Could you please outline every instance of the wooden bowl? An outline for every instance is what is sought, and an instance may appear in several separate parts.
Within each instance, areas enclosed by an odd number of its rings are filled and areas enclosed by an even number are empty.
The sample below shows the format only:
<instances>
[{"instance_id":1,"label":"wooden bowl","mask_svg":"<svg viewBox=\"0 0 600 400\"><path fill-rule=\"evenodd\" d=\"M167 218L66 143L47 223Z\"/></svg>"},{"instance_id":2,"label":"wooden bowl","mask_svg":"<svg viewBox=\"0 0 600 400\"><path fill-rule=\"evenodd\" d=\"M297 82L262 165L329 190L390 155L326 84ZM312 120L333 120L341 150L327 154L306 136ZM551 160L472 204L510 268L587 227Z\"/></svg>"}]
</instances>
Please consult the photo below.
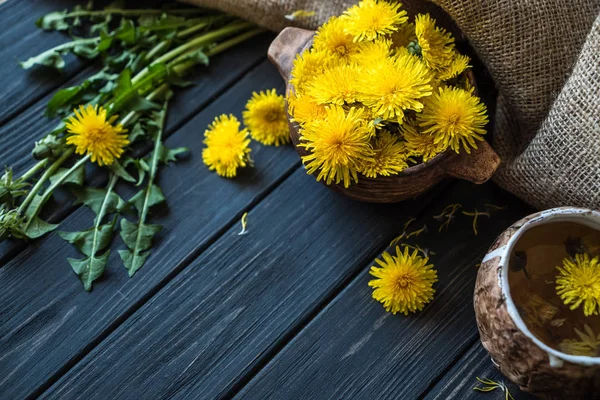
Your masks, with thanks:
<instances>
[{"instance_id":1,"label":"wooden bowl","mask_svg":"<svg viewBox=\"0 0 600 400\"><path fill-rule=\"evenodd\" d=\"M514 300L518 293L511 294L509 267L510 256L517 242L527 230L551 222L570 222L600 231L600 212L577 208L563 207L544 211L528 216L512 225L498 237L484 258L478 272L474 295L474 304L481 341L502 373L524 390L544 399L600 399L600 357L577 356L564 353L546 344L531 332L524 321Z\"/></svg>"},{"instance_id":2,"label":"wooden bowl","mask_svg":"<svg viewBox=\"0 0 600 400\"><path fill-rule=\"evenodd\" d=\"M500 163L500 158L486 141L478 143L478 149L474 150L470 154L447 151L426 162L408 168L396 175L387 177L368 178L360 174L358 181L347 188L340 184L327 185L334 190L356 200L377 203L392 203L414 197L428 190L446 177L461 178L479 184L483 183L490 179ZM315 31L289 27L282 30L270 46L268 52L268 56L272 63L276 66L286 83L286 95L291 89L289 81L294 59L296 55L310 48ZM309 154L304 148L299 146L299 130L297 124L290 122L290 133L291 139L299 155L303 156ZM470 82L475 86L475 80L472 72L468 70Z\"/></svg>"}]
</instances>

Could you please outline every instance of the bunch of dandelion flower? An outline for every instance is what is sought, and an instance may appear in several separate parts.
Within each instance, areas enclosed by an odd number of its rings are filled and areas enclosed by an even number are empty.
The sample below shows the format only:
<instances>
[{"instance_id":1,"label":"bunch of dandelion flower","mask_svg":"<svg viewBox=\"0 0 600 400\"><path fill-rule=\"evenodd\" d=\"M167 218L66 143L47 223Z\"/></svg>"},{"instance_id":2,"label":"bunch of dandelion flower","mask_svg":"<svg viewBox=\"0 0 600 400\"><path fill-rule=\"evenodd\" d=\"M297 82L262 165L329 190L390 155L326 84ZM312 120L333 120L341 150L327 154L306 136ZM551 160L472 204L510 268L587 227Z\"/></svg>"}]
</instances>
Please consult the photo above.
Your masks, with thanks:
<instances>
[{"instance_id":1,"label":"bunch of dandelion flower","mask_svg":"<svg viewBox=\"0 0 600 400\"><path fill-rule=\"evenodd\" d=\"M374 155L368 158L363 164L360 172L368 178L375 178L378 176L385 176L396 175L408 167L407 160L407 154L404 148L404 143L398 140L397 136L393 135L388 131L382 130L373 141L373 147Z\"/></svg>"},{"instance_id":2,"label":"bunch of dandelion flower","mask_svg":"<svg viewBox=\"0 0 600 400\"><path fill-rule=\"evenodd\" d=\"M253 92L251 99L247 102L245 111L243 113L244 123L249 130L252 138L262 144L279 146L290 142L288 122L285 107L285 101L283 95L278 95L274 89L259 93Z\"/></svg>"},{"instance_id":3,"label":"bunch of dandelion flower","mask_svg":"<svg viewBox=\"0 0 600 400\"><path fill-rule=\"evenodd\" d=\"M376 259L377 264L381 267L371 266L370 274L377 278L369 282L369 286L374 288L372 296L376 300L382 303L386 310L394 314L399 312L407 316L409 312L421 311L427 303L431 301L435 292L432 285L438 281L437 273L432 264L428 264L429 258L420 256L417 249L410 255L407 246L402 254L399 246L396 246L396 256L390 255L387 251L382 254L383 260Z\"/></svg>"},{"instance_id":4,"label":"bunch of dandelion flower","mask_svg":"<svg viewBox=\"0 0 600 400\"><path fill-rule=\"evenodd\" d=\"M248 130L244 129L240 130L240 123L235 116L224 114L216 117L205 132L205 137L204 142L207 146L203 150L202 154L203 162L208 166L210 170L214 170L218 175L229 178L235 177L237 173L237 168L244 167L250 162L249 155L251 151L249 147L250 142Z\"/></svg>"},{"instance_id":5,"label":"bunch of dandelion flower","mask_svg":"<svg viewBox=\"0 0 600 400\"><path fill-rule=\"evenodd\" d=\"M345 61L349 61L357 52L359 48L357 44L354 41L352 36L346 32L344 27L345 23L342 19L336 17L332 17L316 31L314 38L313 45L314 50Z\"/></svg>"},{"instance_id":6,"label":"bunch of dandelion flower","mask_svg":"<svg viewBox=\"0 0 600 400\"><path fill-rule=\"evenodd\" d=\"M476 140L483 141L482 135L486 133L484 127L488 122L485 105L478 98L467 91L456 87L440 87L437 93L428 98L426 106L422 113L417 114L417 120L423 134L428 134L434 136L434 142L440 144L444 147L449 147L458 153L462 144L465 151L470 154L470 148L477 148Z\"/></svg>"},{"instance_id":7,"label":"bunch of dandelion flower","mask_svg":"<svg viewBox=\"0 0 600 400\"><path fill-rule=\"evenodd\" d=\"M455 54L454 49L454 40L451 35L442 28L435 26L435 20L430 17L429 14L418 14L415 19L415 32L417 39L418 47L425 63L433 70L442 70L450 64Z\"/></svg>"},{"instance_id":8,"label":"bunch of dandelion flower","mask_svg":"<svg viewBox=\"0 0 600 400\"><path fill-rule=\"evenodd\" d=\"M362 0L356 5L346 10L341 18L344 21L346 32L353 36L354 41L375 40L378 36L390 34L398 30L400 25L405 23L408 19L406 11L401 10L401 4L396 2L379 1L373 0Z\"/></svg>"},{"instance_id":9,"label":"bunch of dandelion flower","mask_svg":"<svg viewBox=\"0 0 600 400\"><path fill-rule=\"evenodd\" d=\"M319 170L317 180L324 180L327 184L343 182L345 188L349 187L350 183L358 180L358 172L362 164L374 155L369 141L370 137L369 129L363 121L363 115L362 110L352 108L347 112L340 106L328 106L325 118L319 120L307 122L301 130L300 146L305 148L311 154L301 157L310 175Z\"/></svg>"},{"instance_id":10,"label":"bunch of dandelion flower","mask_svg":"<svg viewBox=\"0 0 600 400\"><path fill-rule=\"evenodd\" d=\"M556 278L556 292L563 301L565 305L570 305L570 309L574 310L583 304L584 316L598 315L600 311L600 270L599 257L590 258L588 254L575 254L575 259L568 257L563 260L563 265L556 267L559 273Z\"/></svg>"},{"instance_id":11,"label":"bunch of dandelion flower","mask_svg":"<svg viewBox=\"0 0 600 400\"><path fill-rule=\"evenodd\" d=\"M364 73L360 75L358 83L358 91L357 100L373 110L377 115L386 120L396 121L402 124L405 109L419 111L423 109L422 98L431 95L431 73L418 57L405 53L393 59L373 60L372 65L364 67Z\"/></svg>"},{"instance_id":12,"label":"bunch of dandelion flower","mask_svg":"<svg viewBox=\"0 0 600 400\"><path fill-rule=\"evenodd\" d=\"M74 115L69 118L66 123L66 127L69 134L66 140L67 144L75 146L75 153L83 155L83 154L90 155L91 162L97 162L99 166L107 165L111 165L115 160L120 158L129 142L126 134L127 130L123 128L121 124L113 124L119 116L113 116L107 119L107 111L103 107L88 105L85 108L82 104L78 109L74 110Z\"/></svg>"},{"instance_id":13,"label":"bunch of dandelion flower","mask_svg":"<svg viewBox=\"0 0 600 400\"><path fill-rule=\"evenodd\" d=\"M421 133L411 123L407 122L401 126L401 130L405 143L406 148L410 153L411 156L421 156L424 163L441 153L445 151L447 147L445 147L440 143L436 143L434 140L434 136Z\"/></svg>"}]
</instances>

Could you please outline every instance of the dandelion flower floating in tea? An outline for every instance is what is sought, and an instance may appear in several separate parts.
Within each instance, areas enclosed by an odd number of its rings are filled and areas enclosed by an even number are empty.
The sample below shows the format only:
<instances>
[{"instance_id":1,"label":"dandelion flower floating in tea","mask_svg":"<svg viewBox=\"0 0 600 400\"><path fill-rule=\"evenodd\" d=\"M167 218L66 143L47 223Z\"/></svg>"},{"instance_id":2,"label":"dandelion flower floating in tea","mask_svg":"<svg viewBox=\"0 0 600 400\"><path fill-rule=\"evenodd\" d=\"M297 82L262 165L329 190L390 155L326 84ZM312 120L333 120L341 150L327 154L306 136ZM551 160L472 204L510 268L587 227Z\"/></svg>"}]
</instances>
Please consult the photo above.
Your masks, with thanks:
<instances>
[{"instance_id":1,"label":"dandelion flower floating in tea","mask_svg":"<svg viewBox=\"0 0 600 400\"><path fill-rule=\"evenodd\" d=\"M559 274L556 278L556 289L557 293L563 301L565 305L570 305L571 310L577 309L583 303L583 311L585 316L598 315L600 310L600 270L599 257L592 258L586 253L584 254L576 254L575 259L568 257L563 260L563 265L557 267Z\"/></svg>"},{"instance_id":2,"label":"dandelion flower floating in tea","mask_svg":"<svg viewBox=\"0 0 600 400\"><path fill-rule=\"evenodd\" d=\"M253 92L251 99L246 103L246 109L243 113L244 123L250 132L251 137L255 140L265 145L272 145L279 146L290 142L288 121L285 109L285 101L282 95L277 95L275 89L265 91L259 93Z\"/></svg>"},{"instance_id":3,"label":"dandelion flower floating in tea","mask_svg":"<svg viewBox=\"0 0 600 400\"><path fill-rule=\"evenodd\" d=\"M206 148L203 149L202 156L204 163L208 166L210 170L214 170L218 175L229 178L235 177L237 173L237 168L244 167L249 163L249 155L251 151L249 147L250 142L248 130L244 129L240 130L240 123L236 117L232 115L220 115L211 123L205 133L205 140Z\"/></svg>"},{"instance_id":4,"label":"dandelion flower floating in tea","mask_svg":"<svg viewBox=\"0 0 600 400\"><path fill-rule=\"evenodd\" d=\"M600 356L600 333L596 335L588 324L584 324L584 333L576 328L574 330L579 339L564 339L559 345L560 350L569 354L581 356Z\"/></svg>"},{"instance_id":5,"label":"dandelion flower floating in tea","mask_svg":"<svg viewBox=\"0 0 600 400\"><path fill-rule=\"evenodd\" d=\"M99 166L107 165L111 165L115 159L119 159L124 151L124 148L130 143L125 133L128 131L119 124L113 124L119 116L113 116L107 119L107 111L102 107L87 105L86 107L82 106L75 110L73 116L69 118L66 124L67 131L71 135L66 138L66 143L75 146L75 152L78 154L89 154L92 162L97 162Z\"/></svg>"},{"instance_id":6,"label":"dandelion flower floating in tea","mask_svg":"<svg viewBox=\"0 0 600 400\"><path fill-rule=\"evenodd\" d=\"M438 279L432 264L428 264L429 258L418 256L418 249L410 255L407 247L402 254L399 246L396 246L396 256L390 255L387 251L382 254L383 260L377 259L377 264L381 267L371 266L370 274L377 278L369 282L369 286L374 287L373 298L382 303L387 311L394 314L398 312L408 315L408 313L422 310L424 306L432 300L435 292L432 286Z\"/></svg>"},{"instance_id":7,"label":"dandelion flower floating in tea","mask_svg":"<svg viewBox=\"0 0 600 400\"><path fill-rule=\"evenodd\" d=\"M392 33L398 30L398 26L406 22L408 19L406 11L400 9L401 3L389 3L384 1L368 0L363 0L356 5L346 10L342 18L346 24L346 31L354 37L354 41L375 40L378 36Z\"/></svg>"}]
</instances>

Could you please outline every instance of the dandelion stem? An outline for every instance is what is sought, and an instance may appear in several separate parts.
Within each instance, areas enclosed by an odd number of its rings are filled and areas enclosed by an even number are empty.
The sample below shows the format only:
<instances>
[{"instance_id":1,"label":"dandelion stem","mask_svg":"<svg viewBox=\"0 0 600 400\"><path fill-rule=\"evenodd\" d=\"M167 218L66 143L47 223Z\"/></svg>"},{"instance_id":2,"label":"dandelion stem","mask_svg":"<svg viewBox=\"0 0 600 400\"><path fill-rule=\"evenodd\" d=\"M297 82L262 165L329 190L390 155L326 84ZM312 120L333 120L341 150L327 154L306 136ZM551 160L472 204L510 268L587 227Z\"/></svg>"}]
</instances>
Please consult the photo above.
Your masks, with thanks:
<instances>
[{"instance_id":1,"label":"dandelion stem","mask_svg":"<svg viewBox=\"0 0 600 400\"><path fill-rule=\"evenodd\" d=\"M48 162L48 158L44 158L46 159L41 160L37 163L20 177L20 181L25 182L33 176L40 170L44 168Z\"/></svg>"},{"instance_id":2,"label":"dandelion stem","mask_svg":"<svg viewBox=\"0 0 600 400\"><path fill-rule=\"evenodd\" d=\"M203 10L198 8L165 10L155 9L118 9L111 9L92 11L75 11L65 14L64 18L89 17L93 17L110 15L131 16L154 15L168 14L177 15L195 14L204 12Z\"/></svg>"},{"instance_id":3,"label":"dandelion stem","mask_svg":"<svg viewBox=\"0 0 600 400\"><path fill-rule=\"evenodd\" d=\"M134 86L148 75L152 66L157 64L166 63L174 59L192 49L197 49L202 46L212 43L215 41L234 33L251 27L254 24L247 22L237 22L219 29L199 36L177 47L161 56L141 71L132 79L132 83Z\"/></svg>"},{"instance_id":4,"label":"dandelion stem","mask_svg":"<svg viewBox=\"0 0 600 400\"><path fill-rule=\"evenodd\" d=\"M42 195L40 201L36 202L35 208L29 213L27 222L26 222L23 230L26 232L29 226L33 220L39 213L44 204L52 194L56 188L62 184L70 175L91 158L91 154L89 154L79 160L68 170L62 175L46 189ZM73 150L69 150L64 153L63 157L67 154L71 153L72 155ZM50 171L52 167L46 171L46 172ZM56 169L59 167L57 165Z\"/></svg>"},{"instance_id":5,"label":"dandelion stem","mask_svg":"<svg viewBox=\"0 0 600 400\"><path fill-rule=\"evenodd\" d=\"M56 171L73 153L75 149L67 149L58 159L53 162L50 166L44 173L37 182L19 207L18 211L20 215L24 215L31 202L37 193L40 191L44 184Z\"/></svg>"}]
</instances>

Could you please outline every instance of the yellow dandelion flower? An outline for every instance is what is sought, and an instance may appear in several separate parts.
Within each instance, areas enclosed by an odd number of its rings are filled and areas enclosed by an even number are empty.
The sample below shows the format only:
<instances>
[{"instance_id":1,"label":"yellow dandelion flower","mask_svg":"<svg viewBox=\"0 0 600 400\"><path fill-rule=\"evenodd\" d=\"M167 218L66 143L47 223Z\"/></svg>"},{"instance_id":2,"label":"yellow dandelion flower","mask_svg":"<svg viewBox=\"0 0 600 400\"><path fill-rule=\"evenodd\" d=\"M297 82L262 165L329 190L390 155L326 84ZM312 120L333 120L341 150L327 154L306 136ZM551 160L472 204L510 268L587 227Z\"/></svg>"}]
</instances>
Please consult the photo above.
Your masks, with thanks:
<instances>
[{"instance_id":1,"label":"yellow dandelion flower","mask_svg":"<svg viewBox=\"0 0 600 400\"><path fill-rule=\"evenodd\" d=\"M367 177L372 178L379 176L386 176L395 175L408 167L407 160L407 155L405 146L397 137L386 130L380 132L374 140L373 149L374 155L366 160L362 166L360 172Z\"/></svg>"},{"instance_id":2,"label":"yellow dandelion flower","mask_svg":"<svg viewBox=\"0 0 600 400\"><path fill-rule=\"evenodd\" d=\"M331 63L331 57L328 57L327 53L310 50L297 55L294 60L291 75L290 84L293 86L296 93L301 93L314 77L323 72Z\"/></svg>"},{"instance_id":3,"label":"yellow dandelion flower","mask_svg":"<svg viewBox=\"0 0 600 400\"><path fill-rule=\"evenodd\" d=\"M557 267L559 274L556 278L556 287L557 293L563 301L565 305L570 305L571 310L577 309L583 302L583 310L585 316L598 315L600 311L600 270L599 257L590 258L588 254L575 254L575 260L569 257L564 259L562 267Z\"/></svg>"},{"instance_id":4,"label":"yellow dandelion flower","mask_svg":"<svg viewBox=\"0 0 600 400\"><path fill-rule=\"evenodd\" d=\"M401 4L396 2L390 3L385 1L369 0L362 0L356 5L346 10L341 18L345 22L346 31L353 36L354 41L375 40L380 35L386 35L397 31L399 26L408 20L406 11L401 10Z\"/></svg>"},{"instance_id":5,"label":"yellow dandelion flower","mask_svg":"<svg viewBox=\"0 0 600 400\"><path fill-rule=\"evenodd\" d=\"M430 17L429 14L418 14L415 19L415 31L423 59L428 66L434 70L442 70L450 64L453 58L454 52L454 40L450 34L445 29L435 26L435 20Z\"/></svg>"},{"instance_id":6,"label":"yellow dandelion flower","mask_svg":"<svg viewBox=\"0 0 600 400\"><path fill-rule=\"evenodd\" d=\"M431 94L431 88L429 84L431 76L426 66L415 56L405 53L392 60L374 60L372 65L364 68L363 73L359 76L358 83L360 89L357 98L360 102L373 109L375 113L385 120L397 120L400 124L404 117L404 109L419 111L424 107L420 99Z\"/></svg>"},{"instance_id":7,"label":"yellow dandelion flower","mask_svg":"<svg viewBox=\"0 0 600 400\"><path fill-rule=\"evenodd\" d=\"M246 103L246 109L243 113L244 123L249 130L252 138L262 144L279 146L290 142L289 127L285 107L284 97L276 93L275 89L260 92L260 93L253 92L251 99Z\"/></svg>"},{"instance_id":8,"label":"yellow dandelion flower","mask_svg":"<svg viewBox=\"0 0 600 400\"><path fill-rule=\"evenodd\" d=\"M240 130L240 123L234 115L218 115L205 132L205 137L204 142L207 146L203 150L202 154L203 162L208 166L210 170L214 170L218 175L229 178L236 176L238 168L247 166L249 159L249 155L251 151L249 147L250 142L248 130L246 129Z\"/></svg>"},{"instance_id":9,"label":"yellow dandelion flower","mask_svg":"<svg viewBox=\"0 0 600 400\"><path fill-rule=\"evenodd\" d=\"M392 49L401 48L405 48L412 42L416 41L417 39L415 32L415 23L405 23L400 26L397 31L391 34L391 39L392 43L391 47Z\"/></svg>"},{"instance_id":10,"label":"yellow dandelion flower","mask_svg":"<svg viewBox=\"0 0 600 400\"><path fill-rule=\"evenodd\" d=\"M368 65L373 61L371 60L385 59L389 57L391 52L391 41L387 39L379 39L375 41L362 42L358 44L358 52L351 57L351 61L355 62L362 65Z\"/></svg>"},{"instance_id":11,"label":"yellow dandelion flower","mask_svg":"<svg viewBox=\"0 0 600 400\"><path fill-rule=\"evenodd\" d=\"M360 74L358 66L352 64L350 65L340 65L326 70L321 74L315 78L307 88L306 93L310 96L315 99L318 104L333 104L342 105L345 103L351 103L355 102L357 93L357 87L356 83L357 79Z\"/></svg>"},{"instance_id":12,"label":"yellow dandelion flower","mask_svg":"<svg viewBox=\"0 0 600 400\"><path fill-rule=\"evenodd\" d=\"M600 356L600 334L596 335L590 326L584 323L584 333L576 328L574 330L579 339L564 339L559 345L559 349L563 352L569 354L581 356Z\"/></svg>"},{"instance_id":13,"label":"yellow dandelion flower","mask_svg":"<svg viewBox=\"0 0 600 400\"><path fill-rule=\"evenodd\" d=\"M358 45L353 41L353 37L349 34L345 32L344 26L344 22L340 19L334 16L329 19L329 21L322 25L317 31L314 37L313 49L319 52L323 52L347 62L358 50Z\"/></svg>"},{"instance_id":14,"label":"yellow dandelion flower","mask_svg":"<svg viewBox=\"0 0 600 400\"><path fill-rule=\"evenodd\" d=\"M326 107L317 103L315 99L307 95L297 95L291 91L288 95L288 108L292 121L296 122L301 125L302 125L309 121L313 121L324 118L326 114Z\"/></svg>"},{"instance_id":15,"label":"yellow dandelion flower","mask_svg":"<svg viewBox=\"0 0 600 400\"><path fill-rule=\"evenodd\" d=\"M421 156L424 162L425 162L433 158L447 149L440 143L434 143L434 137L417 131L411 124L406 123L401 126L401 131L406 142L406 148L411 156Z\"/></svg>"},{"instance_id":16,"label":"yellow dandelion flower","mask_svg":"<svg viewBox=\"0 0 600 400\"><path fill-rule=\"evenodd\" d=\"M329 106L326 111L326 118L319 120L307 122L301 132L301 144L310 154L302 157L309 174L313 174L318 170L317 180L323 179L327 184L343 182L345 187L349 187L352 181L358 181L357 174L361 164L374 154L369 142L370 134L364 122L362 110L351 108L347 113L341 106Z\"/></svg>"},{"instance_id":17,"label":"yellow dandelion flower","mask_svg":"<svg viewBox=\"0 0 600 400\"><path fill-rule=\"evenodd\" d=\"M409 312L421 311L433 298L435 291L433 284L438 281L437 273L432 264L427 264L429 260L427 257L420 257L417 249L411 255L406 247L403 254L398 246L396 246L396 256L392 256L388 252L384 252L382 256L383 260L375 259L380 267L372 266L369 273L379 279L370 280L369 286L374 288L372 297L382 303L387 311L393 314L400 312L407 316Z\"/></svg>"},{"instance_id":18,"label":"yellow dandelion flower","mask_svg":"<svg viewBox=\"0 0 600 400\"><path fill-rule=\"evenodd\" d=\"M78 154L89 154L92 162L97 162L100 166L112 164L115 159L119 159L124 151L124 149L129 143L126 134L127 130L123 128L121 124L112 125L119 116L112 116L107 121L107 111L102 107L87 105L85 108L82 104L79 108L74 110L74 115L67 120L66 125L67 130L70 135L66 138L66 143L75 146L75 152Z\"/></svg>"},{"instance_id":19,"label":"yellow dandelion flower","mask_svg":"<svg viewBox=\"0 0 600 400\"><path fill-rule=\"evenodd\" d=\"M461 144L467 153L470 153L470 148L477 148L476 140L483 140L482 135L486 133L484 128L487 122L486 108L479 98L462 89L454 87L441 87L436 94L428 98L423 112L417 115L417 120L424 134L433 135L435 143L451 148L458 153Z\"/></svg>"},{"instance_id":20,"label":"yellow dandelion flower","mask_svg":"<svg viewBox=\"0 0 600 400\"><path fill-rule=\"evenodd\" d=\"M458 76L471 66L469 65L470 59L468 56L459 54L457 53L449 65L439 72L437 76L440 80L444 81L452 79Z\"/></svg>"}]
</instances>

